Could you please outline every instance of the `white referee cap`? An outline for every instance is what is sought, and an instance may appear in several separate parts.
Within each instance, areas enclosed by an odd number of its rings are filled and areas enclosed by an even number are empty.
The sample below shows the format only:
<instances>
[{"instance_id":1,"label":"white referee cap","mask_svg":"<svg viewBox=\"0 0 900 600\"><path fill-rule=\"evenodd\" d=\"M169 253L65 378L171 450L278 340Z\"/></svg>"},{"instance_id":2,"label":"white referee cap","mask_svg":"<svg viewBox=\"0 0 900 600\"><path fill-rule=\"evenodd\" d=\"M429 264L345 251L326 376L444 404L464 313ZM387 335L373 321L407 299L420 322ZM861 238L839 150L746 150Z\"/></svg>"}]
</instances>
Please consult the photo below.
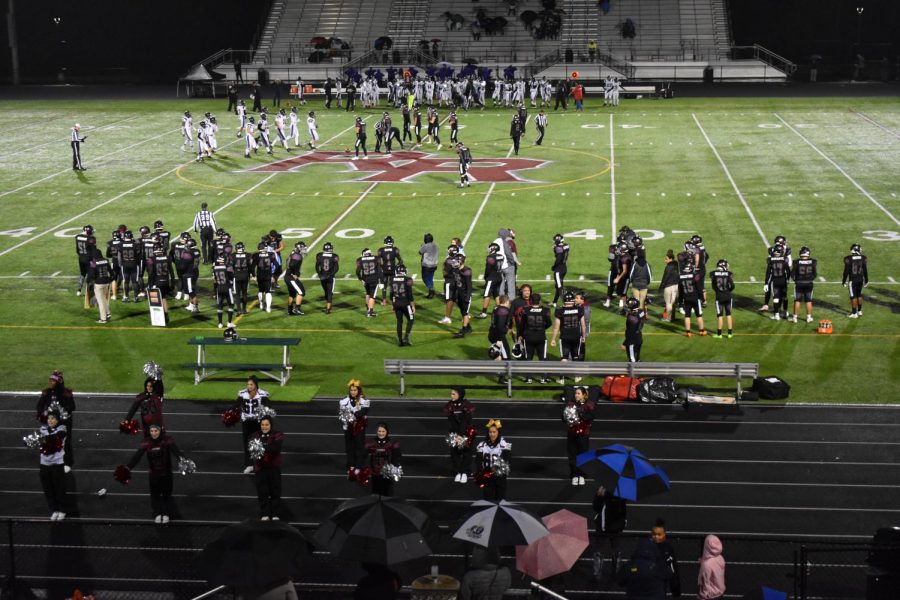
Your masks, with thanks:
<instances>
[{"instance_id":1,"label":"white referee cap","mask_svg":"<svg viewBox=\"0 0 900 600\"><path fill-rule=\"evenodd\" d=\"M80 128L80 124L79 123L75 123L74 127L76 128Z\"/></svg>"}]
</instances>

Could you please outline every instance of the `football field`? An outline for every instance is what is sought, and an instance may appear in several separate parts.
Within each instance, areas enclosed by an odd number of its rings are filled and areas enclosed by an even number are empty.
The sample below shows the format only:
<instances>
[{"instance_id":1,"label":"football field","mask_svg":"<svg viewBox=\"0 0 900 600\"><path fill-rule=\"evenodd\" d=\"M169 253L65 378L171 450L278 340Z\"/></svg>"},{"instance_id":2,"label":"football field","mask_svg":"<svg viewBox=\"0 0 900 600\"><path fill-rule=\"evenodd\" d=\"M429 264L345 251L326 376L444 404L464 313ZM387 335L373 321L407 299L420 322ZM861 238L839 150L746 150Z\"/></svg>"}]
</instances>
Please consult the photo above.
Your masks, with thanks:
<instances>
[{"instance_id":1,"label":"football field","mask_svg":"<svg viewBox=\"0 0 900 600\"><path fill-rule=\"evenodd\" d=\"M763 375L779 375L792 385L792 402L892 402L900 379L900 100L873 98L842 98L626 100L613 110L591 97L584 113L550 111L545 144L536 147L532 122L516 157L508 136L511 113L501 109L460 113L460 138L474 154L472 187L458 188L457 162L444 124L441 151L431 142L387 156L375 153L373 125L383 109L356 112L369 122L369 160L352 161L354 113L323 109L319 100L299 108L302 123L308 109L317 111L321 150L253 154L245 159L235 115L225 113L225 100L50 101L33 104L0 102L0 113L9 125L0 155L0 328L4 343L2 389L39 389L52 368L61 368L76 391L139 391L144 363L153 359L166 369L167 397L230 398L240 384L233 380L193 384L193 372L179 367L196 356L188 338L219 335L207 266L201 270L200 314L183 311L184 302L171 300L169 327L151 328L146 303L112 303L112 322L103 326L75 293L78 273L73 237L90 223L102 249L119 223L134 231L161 219L174 238L190 228L201 202L208 202L219 224L250 248L272 228L283 234L288 249L301 238L315 255L328 240L342 259L334 313L327 316L310 257L304 262L305 316L287 317L285 287L276 291L271 314L253 308L237 324L241 336L301 336L288 386L266 385L275 400L298 400L343 394L348 378L360 377L373 397L396 394L398 380L383 374L382 358L487 358L487 321L473 319L474 332L462 340L451 338L461 325L458 310L451 325L438 325L444 307L439 298L425 300L417 252L425 233L431 233L442 252L454 236L462 239L475 276L482 274L486 249L500 228L516 228L521 265L517 277L551 300L552 235L562 233L571 248L567 280L571 288L585 290L594 307L586 360L622 360L623 317L601 305L606 293L607 247L624 224L643 236L653 272L651 316L644 329L643 361L759 361ZM662 295L656 291L667 249L677 252L693 233L702 235L712 263L727 258L736 277L734 339L685 338L682 324L660 321ZM416 280L417 310L410 347L398 347L392 310L379 306L375 320L365 316L363 287L353 273L362 248L377 249L390 234ZM767 248L778 234L786 237L795 255L807 245L818 262L814 323L775 322L756 310L762 303ZM220 152L200 164L181 148L180 116L187 108L198 122L206 110L218 116ZM851 321L846 289L841 286L842 259L856 241L868 258L870 280L862 318ZM87 172L72 172L67 132L77 120L88 138L81 150ZM411 379L413 396L443 396L446 379ZM518 383L518 398L547 398L559 386ZM489 379L474 379L477 396L499 397L505 389ZM816 334L819 319L833 320L833 335ZM707 328L716 330L713 302L705 312ZM480 283L473 298L473 313L480 307ZM396 127L401 125L400 111L389 108Z\"/></svg>"}]
</instances>

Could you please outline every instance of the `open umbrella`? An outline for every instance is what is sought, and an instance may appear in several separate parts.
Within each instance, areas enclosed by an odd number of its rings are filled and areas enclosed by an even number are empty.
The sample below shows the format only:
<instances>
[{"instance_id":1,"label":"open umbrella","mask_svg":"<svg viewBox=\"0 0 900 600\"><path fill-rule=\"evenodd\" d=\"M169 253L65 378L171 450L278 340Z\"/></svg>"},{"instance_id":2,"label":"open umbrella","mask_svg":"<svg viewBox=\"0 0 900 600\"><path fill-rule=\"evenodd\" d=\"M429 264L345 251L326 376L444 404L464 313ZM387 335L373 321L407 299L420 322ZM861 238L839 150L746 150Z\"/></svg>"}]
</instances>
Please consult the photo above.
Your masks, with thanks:
<instances>
[{"instance_id":1,"label":"open umbrella","mask_svg":"<svg viewBox=\"0 0 900 600\"><path fill-rule=\"evenodd\" d=\"M297 529L282 521L266 521L248 520L228 526L217 539L211 542L203 549L198 558L200 571L210 584L244 587L262 587L290 576L299 570L299 566L309 555L309 544Z\"/></svg>"},{"instance_id":2,"label":"open umbrella","mask_svg":"<svg viewBox=\"0 0 900 600\"><path fill-rule=\"evenodd\" d=\"M327 46L328 42L328 39L322 36L316 36L311 38L309 42L312 46L319 47Z\"/></svg>"},{"instance_id":3,"label":"open umbrella","mask_svg":"<svg viewBox=\"0 0 900 600\"><path fill-rule=\"evenodd\" d=\"M660 468L654 465L640 452L633 448L619 444L614 444L603 448L592 450L579 454L576 459L576 465L592 474L597 481L611 490L614 496L628 500L635 501L650 495L666 491L670 488L669 478Z\"/></svg>"},{"instance_id":4,"label":"open umbrella","mask_svg":"<svg viewBox=\"0 0 900 600\"><path fill-rule=\"evenodd\" d=\"M340 505L329 518L320 525L314 536L315 543L335 556L349 560L386 565L391 565L430 555L440 535L439 529L423 511L399 498L372 495L347 501Z\"/></svg>"},{"instance_id":5,"label":"open umbrella","mask_svg":"<svg viewBox=\"0 0 900 600\"><path fill-rule=\"evenodd\" d=\"M550 534L545 525L537 518L522 507L504 500L498 503L482 500L471 504L471 510L461 520L459 525L453 535L454 538L486 547L496 546L527 545Z\"/></svg>"},{"instance_id":6,"label":"open umbrella","mask_svg":"<svg viewBox=\"0 0 900 600\"><path fill-rule=\"evenodd\" d=\"M546 536L527 546L516 546L516 569L538 580L569 571L573 567L589 544L587 519L568 510L563 509L541 518L550 533Z\"/></svg>"}]
</instances>

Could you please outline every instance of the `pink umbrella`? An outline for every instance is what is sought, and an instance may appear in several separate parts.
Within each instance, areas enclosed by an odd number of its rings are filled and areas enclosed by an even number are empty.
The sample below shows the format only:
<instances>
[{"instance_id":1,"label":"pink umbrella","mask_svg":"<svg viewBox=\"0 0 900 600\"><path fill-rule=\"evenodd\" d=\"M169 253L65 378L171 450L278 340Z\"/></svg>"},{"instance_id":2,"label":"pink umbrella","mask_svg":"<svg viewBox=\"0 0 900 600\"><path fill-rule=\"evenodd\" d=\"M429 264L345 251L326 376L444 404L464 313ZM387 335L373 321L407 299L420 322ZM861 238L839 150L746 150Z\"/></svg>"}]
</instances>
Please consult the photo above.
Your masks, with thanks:
<instances>
[{"instance_id":1,"label":"pink umbrella","mask_svg":"<svg viewBox=\"0 0 900 600\"><path fill-rule=\"evenodd\" d=\"M516 569L538 580L569 571L572 568L589 544L587 518L564 509L541 518L550 534L527 546L516 546Z\"/></svg>"}]
</instances>

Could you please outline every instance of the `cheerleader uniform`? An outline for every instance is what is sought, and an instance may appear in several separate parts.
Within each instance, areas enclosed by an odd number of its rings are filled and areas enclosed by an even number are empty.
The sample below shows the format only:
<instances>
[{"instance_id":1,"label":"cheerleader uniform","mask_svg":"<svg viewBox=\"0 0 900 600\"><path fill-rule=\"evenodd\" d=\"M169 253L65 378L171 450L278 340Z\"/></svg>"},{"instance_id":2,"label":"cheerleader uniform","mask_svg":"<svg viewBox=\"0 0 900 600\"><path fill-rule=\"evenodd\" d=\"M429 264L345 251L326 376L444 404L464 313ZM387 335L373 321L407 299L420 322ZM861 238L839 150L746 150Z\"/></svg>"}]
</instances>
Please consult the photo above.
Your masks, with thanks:
<instances>
[{"instance_id":1,"label":"cheerleader uniform","mask_svg":"<svg viewBox=\"0 0 900 600\"><path fill-rule=\"evenodd\" d=\"M150 426L154 424L159 425L161 429L164 429L162 406L162 398L154 393L143 392L137 395L130 409L125 418L126 422L132 420L136 413L140 411L141 418L140 420L145 439L150 437Z\"/></svg>"},{"instance_id":2,"label":"cheerleader uniform","mask_svg":"<svg viewBox=\"0 0 900 600\"><path fill-rule=\"evenodd\" d=\"M252 435L260 431L259 420L260 416L260 407L269 405L269 397L267 392L257 387L256 395L252 397L247 389L241 390L238 395L236 407L241 411L241 418L243 442L245 473L249 474L252 470L252 461L249 454L248 445L250 439Z\"/></svg>"},{"instance_id":3,"label":"cheerleader uniform","mask_svg":"<svg viewBox=\"0 0 900 600\"><path fill-rule=\"evenodd\" d=\"M374 438L365 445L370 458L371 480L372 493L384 496L393 496L393 479L382 476L382 469L387 464L392 464L400 467L401 453L399 443L392 440L388 436L382 439Z\"/></svg>"},{"instance_id":4,"label":"cheerleader uniform","mask_svg":"<svg viewBox=\"0 0 900 600\"><path fill-rule=\"evenodd\" d=\"M575 465L578 454L588 451L589 447L590 433L594 418L595 404L590 399L584 402L568 401L566 407L575 407L580 421L577 425L568 427L566 446L570 472L570 476L573 480L573 485L584 485L582 481L586 473ZM574 478L578 478L577 484Z\"/></svg>"},{"instance_id":5,"label":"cheerleader uniform","mask_svg":"<svg viewBox=\"0 0 900 600\"><path fill-rule=\"evenodd\" d=\"M467 438L467 433L472 424L472 420L475 409L474 405L465 398L465 391L461 388L455 388L460 396L457 401L451 400L447 402L444 408L444 413L448 419L448 433ZM472 450L471 443L466 443L460 448L450 447L451 470L457 482L466 483L470 470Z\"/></svg>"},{"instance_id":6,"label":"cheerleader uniform","mask_svg":"<svg viewBox=\"0 0 900 600\"><path fill-rule=\"evenodd\" d=\"M339 411L351 410L357 419L351 424L342 423L346 458L346 467L348 471L363 465L365 458L365 437L367 417L371 403L365 396L360 396L355 404L350 397L346 395L339 403Z\"/></svg>"},{"instance_id":7,"label":"cheerleader uniform","mask_svg":"<svg viewBox=\"0 0 900 600\"><path fill-rule=\"evenodd\" d=\"M68 418L59 422L66 428L64 466L70 468L74 465L74 455L72 447L73 414L76 409L74 398L72 391L64 386L61 376L58 382L54 387L44 389L36 406L37 418L41 423L45 423L50 404L56 401L68 414Z\"/></svg>"},{"instance_id":8,"label":"cheerleader uniform","mask_svg":"<svg viewBox=\"0 0 900 600\"><path fill-rule=\"evenodd\" d=\"M489 471L499 458L510 464L511 454L511 444L505 440L502 436L498 436L497 442L492 443L487 439L479 443L476 450L479 456L479 471ZM483 499L496 502L505 499L507 486L507 477L494 475L489 478L483 488Z\"/></svg>"},{"instance_id":9,"label":"cheerleader uniform","mask_svg":"<svg viewBox=\"0 0 900 600\"><path fill-rule=\"evenodd\" d=\"M177 458L185 456L170 436L161 433L159 437L155 440L148 436L141 444L126 466L131 470L136 466L145 454L147 458L150 496L152 512L158 522L168 522L172 507L171 498L173 490L172 456Z\"/></svg>"},{"instance_id":10,"label":"cheerleader uniform","mask_svg":"<svg viewBox=\"0 0 900 600\"><path fill-rule=\"evenodd\" d=\"M260 510L261 520L278 519L278 515L281 511L281 500L282 484L281 477L283 433L272 429L269 433L255 432L250 439L259 439L266 451L261 458L255 461L253 466L254 476Z\"/></svg>"},{"instance_id":11,"label":"cheerleader uniform","mask_svg":"<svg viewBox=\"0 0 900 600\"><path fill-rule=\"evenodd\" d=\"M65 425L60 424L53 428L43 424L38 431L41 437L40 456L40 480L48 506L52 512L51 520L60 520L65 517L68 501L65 480L65 441L68 433Z\"/></svg>"}]
</instances>

